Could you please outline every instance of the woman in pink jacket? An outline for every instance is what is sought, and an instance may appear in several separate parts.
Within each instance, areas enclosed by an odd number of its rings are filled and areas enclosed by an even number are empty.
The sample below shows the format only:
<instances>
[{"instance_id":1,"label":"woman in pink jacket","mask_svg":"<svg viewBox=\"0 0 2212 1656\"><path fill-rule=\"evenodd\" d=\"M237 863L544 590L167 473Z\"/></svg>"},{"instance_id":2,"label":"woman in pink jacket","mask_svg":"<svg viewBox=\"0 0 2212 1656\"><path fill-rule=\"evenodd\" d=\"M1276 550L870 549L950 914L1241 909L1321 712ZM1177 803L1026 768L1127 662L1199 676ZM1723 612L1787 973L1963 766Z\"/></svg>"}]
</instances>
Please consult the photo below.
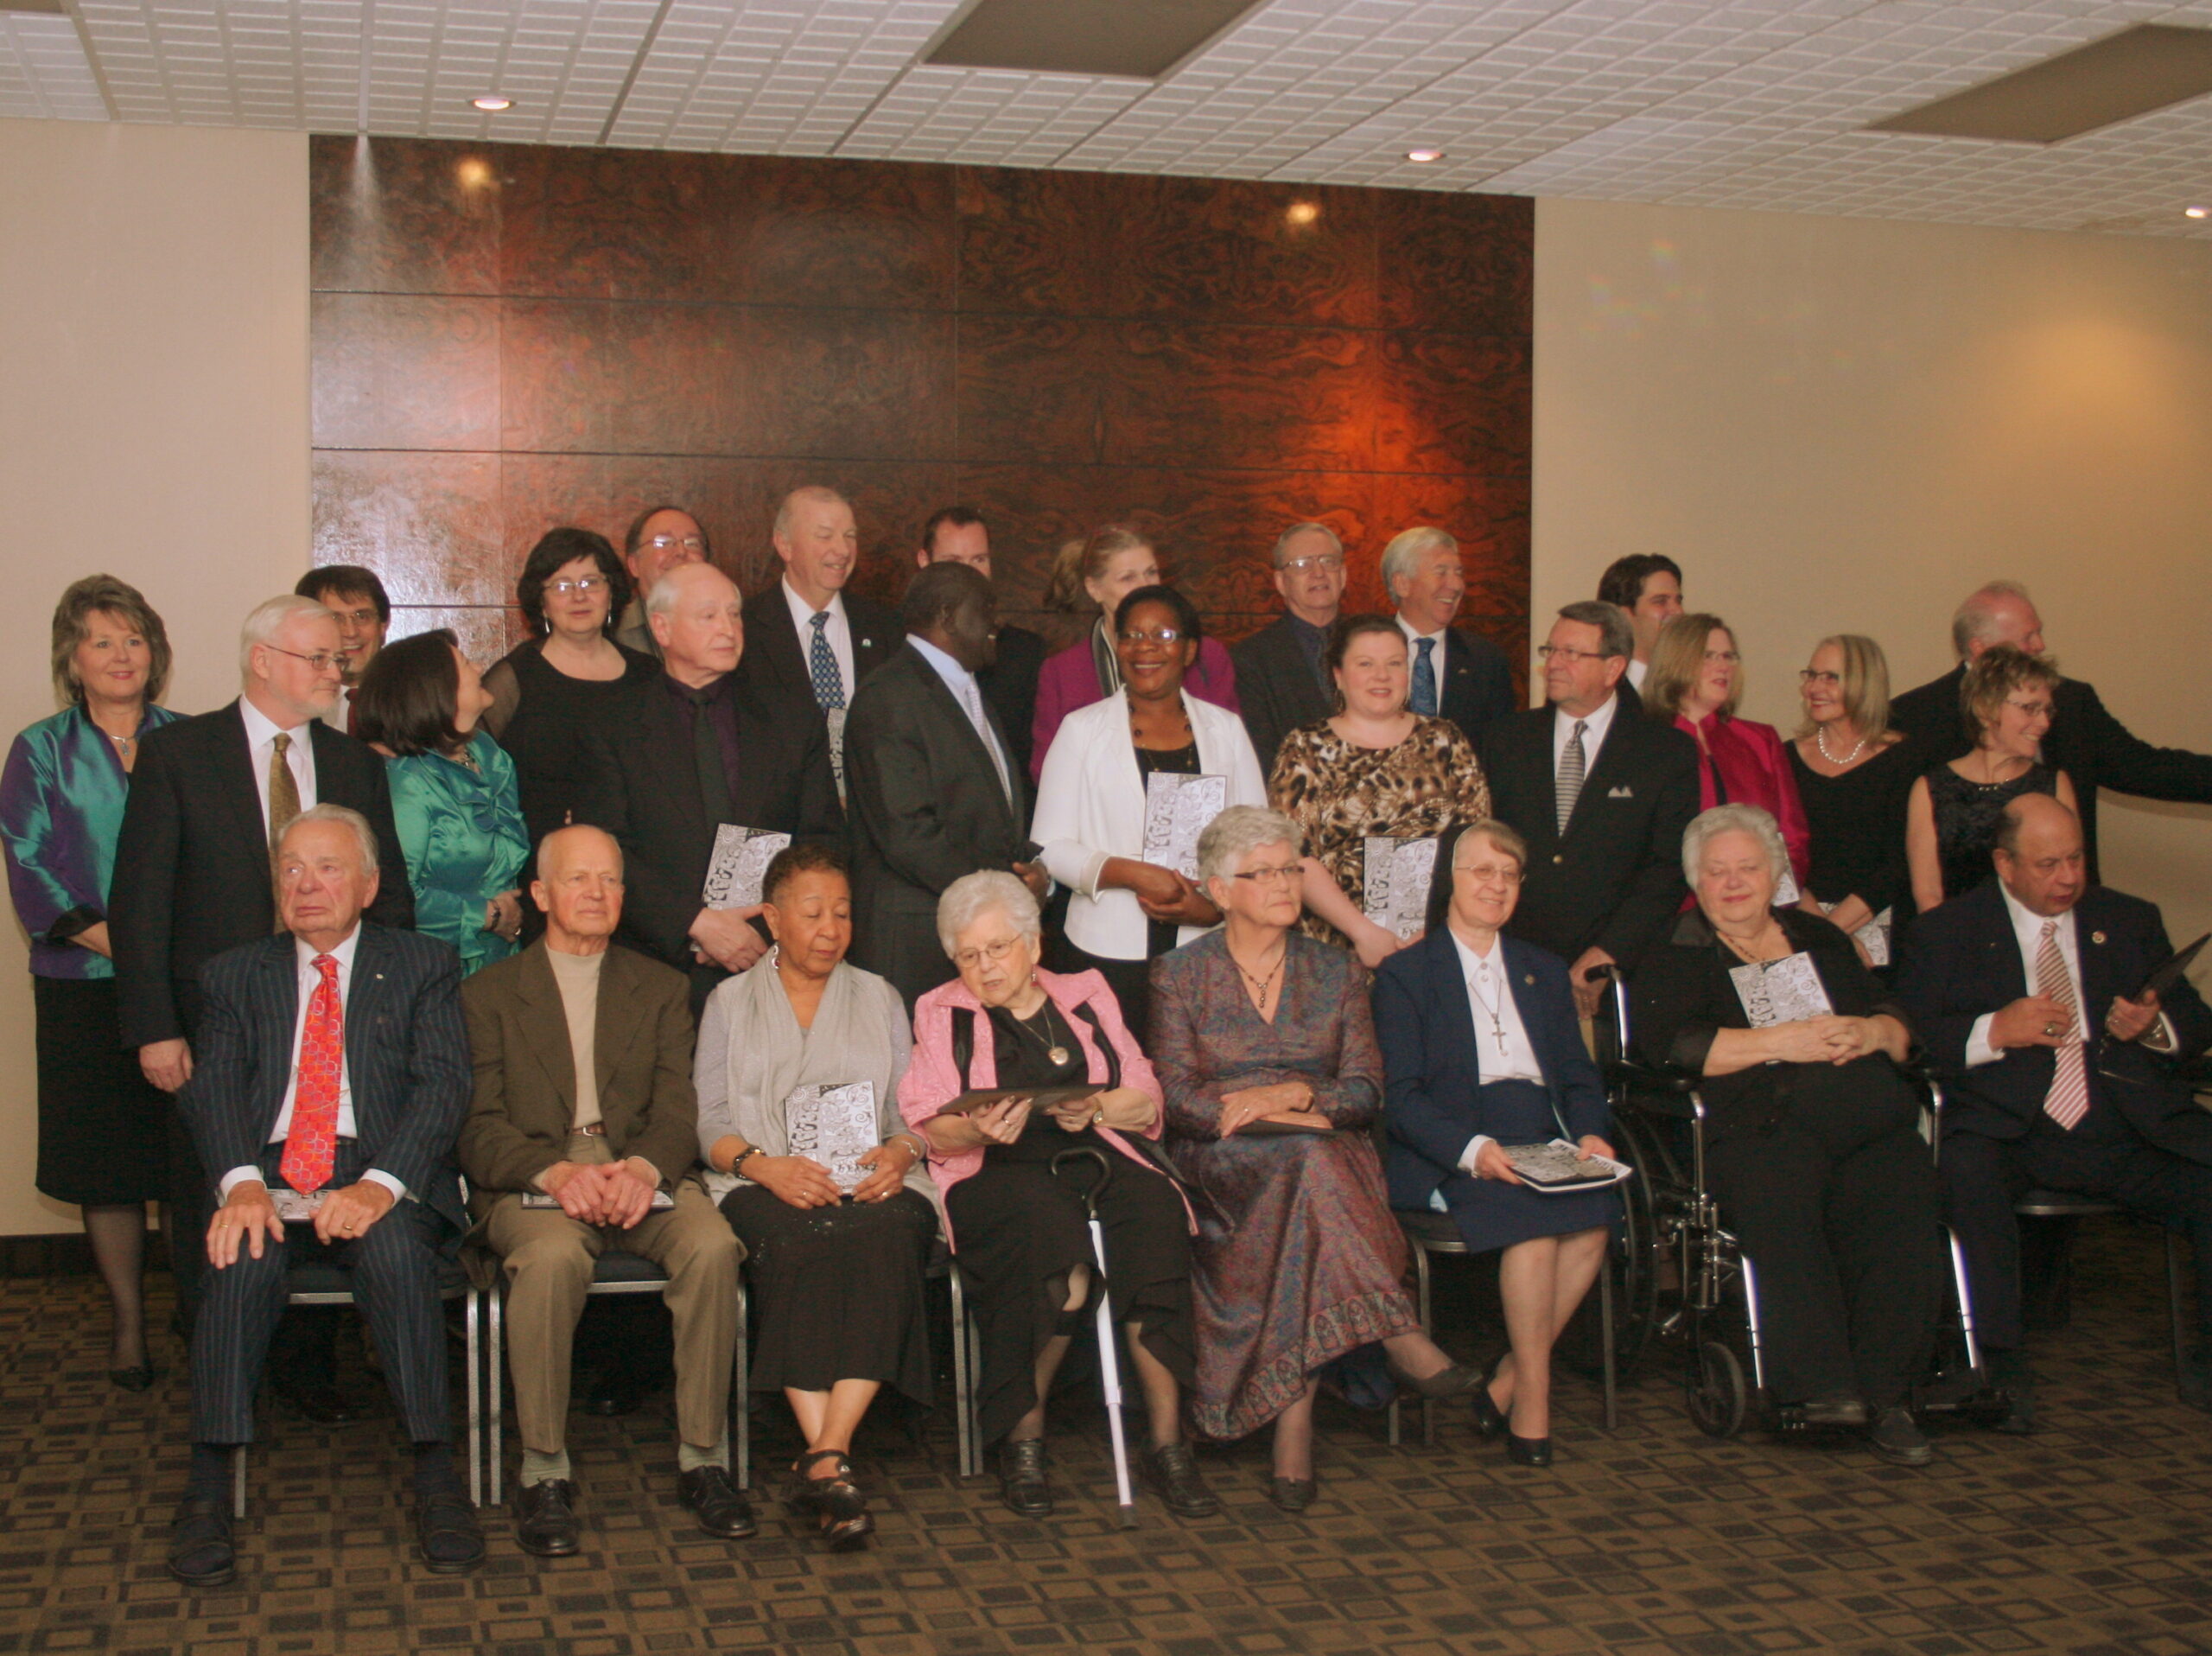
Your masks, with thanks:
<instances>
[{"instance_id":1,"label":"woman in pink jacket","mask_svg":"<svg viewBox=\"0 0 2212 1656\"><path fill-rule=\"evenodd\" d=\"M1054 736L1068 713L1104 699L1123 687L1110 619L1129 592L1161 583L1159 561L1152 541L1128 525L1109 525L1060 548L1045 596L1047 608L1096 615L1095 624L1081 640L1046 659L1040 671L1033 723L1030 768L1033 782L1039 778ZM1194 696L1234 713L1240 712L1231 657L1219 640L1209 637L1201 641L1195 666L1186 675L1185 688Z\"/></svg>"},{"instance_id":2,"label":"woman in pink jacket","mask_svg":"<svg viewBox=\"0 0 2212 1656\"><path fill-rule=\"evenodd\" d=\"M938 936L961 976L923 996L915 1007L913 1056L898 1089L903 1118L927 1138L947 1224L979 1322L984 1347L979 1384L982 1442L1001 1443L1001 1497L1014 1512L1034 1518L1053 1510L1044 1447L1046 1399L1075 1334L1092 1324L1097 1284L1082 1189L1099 1185L1093 1162L1056 1175L1052 1160L1067 1150L1095 1149L1110 1169L1097 1196L1112 1301L1149 1414L1151 1449L1141 1459L1146 1480L1179 1516L1204 1518L1219 1511L1181 1435L1181 1398L1196 1380L1189 1209L1173 1180L1147 1151L1162 1131L1162 1089L1098 971L1062 975L1039 970L1041 919L1024 882L1001 871L979 871L954 882L939 900ZM971 1089L1085 1089L1046 1108L1017 1096L970 1114L945 1113L944 1106Z\"/></svg>"}]
</instances>

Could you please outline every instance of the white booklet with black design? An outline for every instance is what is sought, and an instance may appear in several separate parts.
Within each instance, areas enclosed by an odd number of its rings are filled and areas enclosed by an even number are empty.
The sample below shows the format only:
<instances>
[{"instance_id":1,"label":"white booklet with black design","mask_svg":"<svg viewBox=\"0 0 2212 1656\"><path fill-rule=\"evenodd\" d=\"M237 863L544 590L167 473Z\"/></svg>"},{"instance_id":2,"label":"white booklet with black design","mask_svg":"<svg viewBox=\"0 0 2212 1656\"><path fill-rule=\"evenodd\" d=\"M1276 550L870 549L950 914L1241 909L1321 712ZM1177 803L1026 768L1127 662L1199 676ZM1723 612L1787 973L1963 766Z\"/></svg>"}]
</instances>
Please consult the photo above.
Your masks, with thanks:
<instances>
[{"instance_id":1,"label":"white booklet with black design","mask_svg":"<svg viewBox=\"0 0 2212 1656\"><path fill-rule=\"evenodd\" d=\"M1592 1155L1565 1139L1554 1139L1546 1143L1500 1147L1526 1186L1548 1194L1603 1188L1626 1179L1631 1171L1628 1165L1611 1158Z\"/></svg>"},{"instance_id":2,"label":"white booklet with black design","mask_svg":"<svg viewBox=\"0 0 2212 1656\"><path fill-rule=\"evenodd\" d=\"M725 824L719 825L702 891L702 907L712 909L742 908L763 901L762 887L766 869L777 853L790 844L791 835Z\"/></svg>"},{"instance_id":3,"label":"white booklet with black design","mask_svg":"<svg viewBox=\"0 0 2212 1656\"><path fill-rule=\"evenodd\" d=\"M1403 939L1410 940L1425 931L1439 844L1437 838L1406 839L1369 836L1363 842L1363 895L1364 917Z\"/></svg>"},{"instance_id":4,"label":"white booklet with black design","mask_svg":"<svg viewBox=\"0 0 2212 1656\"><path fill-rule=\"evenodd\" d=\"M1175 870L1195 882L1198 877L1197 847L1200 834L1225 807L1227 779L1224 775L1154 773L1147 780L1142 861Z\"/></svg>"},{"instance_id":5,"label":"white booklet with black design","mask_svg":"<svg viewBox=\"0 0 2212 1656\"><path fill-rule=\"evenodd\" d=\"M880 1143L875 1091L872 1080L846 1084L817 1083L802 1085L789 1094L784 1104L788 1154L811 1160L824 1168L842 1190L849 1194L868 1176L868 1171L859 1161Z\"/></svg>"},{"instance_id":6,"label":"white booklet with black design","mask_svg":"<svg viewBox=\"0 0 2212 1656\"><path fill-rule=\"evenodd\" d=\"M1809 953L1799 952L1773 961L1748 963L1732 969L1730 974L1751 1028L1758 1029L1833 1015L1834 1010Z\"/></svg>"},{"instance_id":7,"label":"white booklet with black design","mask_svg":"<svg viewBox=\"0 0 2212 1656\"><path fill-rule=\"evenodd\" d=\"M1866 951L1868 959L1875 968L1888 967L1891 959L1891 937L1894 922L1894 909L1886 907L1855 931L1853 935ZM1821 902L1822 913L1831 914L1838 904Z\"/></svg>"}]
</instances>

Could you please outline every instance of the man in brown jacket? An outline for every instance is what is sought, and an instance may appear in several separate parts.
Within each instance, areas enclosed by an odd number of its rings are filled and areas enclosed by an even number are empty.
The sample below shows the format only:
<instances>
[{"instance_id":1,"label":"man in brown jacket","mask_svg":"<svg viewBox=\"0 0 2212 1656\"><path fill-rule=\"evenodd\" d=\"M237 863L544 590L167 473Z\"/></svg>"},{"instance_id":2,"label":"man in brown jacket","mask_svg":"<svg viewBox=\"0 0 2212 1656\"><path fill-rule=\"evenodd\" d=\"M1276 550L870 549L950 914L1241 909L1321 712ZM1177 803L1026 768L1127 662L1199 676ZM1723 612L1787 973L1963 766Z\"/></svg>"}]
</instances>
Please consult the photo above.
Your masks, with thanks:
<instances>
[{"instance_id":1,"label":"man in brown jacket","mask_svg":"<svg viewBox=\"0 0 2212 1656\"><path fill-rule=\"evenodd\" d=\"M601 829L576 825L550 833L541 844L532 895L549 920L543 940L470 978L461 991L474 1072L474 1100L456 1152L474 1192L477 1240L501 1258L507 1283L505 1321L524 1464L514 1509L519 1545L537 1556L574 1555L581 1546L565 1436L573 1338L599 1254L611 1247L652 1260L671 1277L664 1296L674 1322L680 1498L709 1535L737 1539L756 1532L753 1511L729 1476L727 1420L734 1343L739 1243L694 1175L698 1153L689 982L677 971L609 942L621 915L622 853Z\"/></svg>"}]
</instances>

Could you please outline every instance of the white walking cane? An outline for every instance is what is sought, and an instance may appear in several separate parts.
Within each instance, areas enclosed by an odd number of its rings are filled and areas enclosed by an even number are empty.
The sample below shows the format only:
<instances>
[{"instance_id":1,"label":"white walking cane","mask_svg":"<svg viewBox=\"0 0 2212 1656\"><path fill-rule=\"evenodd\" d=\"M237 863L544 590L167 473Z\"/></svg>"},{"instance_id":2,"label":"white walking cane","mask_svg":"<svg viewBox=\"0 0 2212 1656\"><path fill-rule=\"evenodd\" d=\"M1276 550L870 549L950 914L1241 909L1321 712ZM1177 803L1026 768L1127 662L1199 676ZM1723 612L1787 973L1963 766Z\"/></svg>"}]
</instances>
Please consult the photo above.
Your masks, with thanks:
<instances>
[{"instance_id":1,"label":"white walking cane","mask_svg":"<svg viewBox=\"0 0 2212 1656\"><path fill-rule=\"evenodd\" d=\"M1114 1171L1109 1158L1099 1150L1087 1146L1059 1152L1051 1159L1050 1171L1058 1177L1063 1163L1086 1159L1097 1163L1097 1181L1082 1190L1099 1284L1096 1326L1102 1379L1113 1453L1121 1527L1137 1527L1125 1438L1117 1345L1112 1322L1110 1297L1105 1290L1107 1269L1097 1201L1110 1181Z\"/></svg>"}]
</instances>

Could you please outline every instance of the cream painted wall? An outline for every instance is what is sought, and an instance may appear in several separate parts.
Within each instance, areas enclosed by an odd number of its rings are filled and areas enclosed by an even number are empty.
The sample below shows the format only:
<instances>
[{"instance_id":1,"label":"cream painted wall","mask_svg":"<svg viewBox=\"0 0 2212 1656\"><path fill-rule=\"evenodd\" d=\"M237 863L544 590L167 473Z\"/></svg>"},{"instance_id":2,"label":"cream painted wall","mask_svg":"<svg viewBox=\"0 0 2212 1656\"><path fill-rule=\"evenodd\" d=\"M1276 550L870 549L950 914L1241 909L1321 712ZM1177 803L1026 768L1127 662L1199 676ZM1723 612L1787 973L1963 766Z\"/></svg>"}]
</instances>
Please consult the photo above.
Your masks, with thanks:
<instances>
[{"instance_id":1,"label":"cream painted wall","mask_svg":"<svg viewBox=\"0 0 2212 1656\"><path fill-rule=\"evenodd\" d=\"M1948 668L1948 621L1958 601L1986 578L2024 580L2038 600L2050 649L2137 735L2160 743L2212 750L2212 670L2205 597L2212 584L2212 248L2178 241L1981 230L1867 220L1546 201L1537 209L1533 613L1592 596L1605 564L1629 551L1666 551L1683 565L1688 601L1728 619L1747 658L1749 716L1794 727L1796 672L1822 634L1860 631L1884 642L1899 691ZM2148 805L2106 793L2099 805L2107 880L2162 903L2177 942L2212 927L2212 808Z\"/></svg>"},{"instance_id":2,"label":"cream painted wall","mask_svg":"<svg viewBox=\"0 0 2212 1656\"><path fill-rule=\"evenodd\" d=\"M0 731L12 732L54 710L48 670L51 604L71 578L103 569L138 586L164 618L177 656L168 704L191 712L218 705L236 692L236 628L254 602L289 588L306 563L309 536L307 141L304 135L64 122L0 121L0 570L12 600L0 609ZM10 922L0 933L0 1141L14 1147L0 1181L0 1235L73 1230L77 1213L34 1192L29 1153L35 1139L31 1004L22 928Z\"/></svg>"}]
</instances>

